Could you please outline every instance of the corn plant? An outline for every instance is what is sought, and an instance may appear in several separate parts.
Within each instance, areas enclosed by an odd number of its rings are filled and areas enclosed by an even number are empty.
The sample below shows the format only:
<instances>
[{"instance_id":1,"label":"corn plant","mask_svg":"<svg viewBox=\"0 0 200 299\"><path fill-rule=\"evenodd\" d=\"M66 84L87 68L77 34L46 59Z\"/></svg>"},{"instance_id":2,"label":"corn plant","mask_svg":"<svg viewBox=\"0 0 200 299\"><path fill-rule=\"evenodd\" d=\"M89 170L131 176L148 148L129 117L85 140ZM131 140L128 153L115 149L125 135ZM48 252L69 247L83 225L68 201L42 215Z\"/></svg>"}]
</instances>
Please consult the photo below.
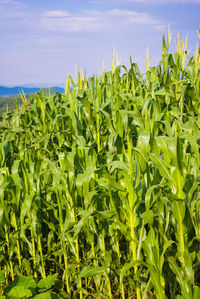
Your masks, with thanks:
<instances>
[{"instance_id":1,"label":"corn plant","mask_svg":"<svg viewBox=\"0 0 200 299\"><path fill-rule=\"evenodd\" d=\"M68 75L64 94L44 95L41 91L27 102L25 96L21 94L23 105L12 112L8 111L1 116L0 131L0 269L1 295L14 298L21 290L26 298L37 298L43 293L57 292L59 298L196 298L200 298L200 192L199 188L200 174L199 162L200 128L199 114L200 110L200 51L198 46L193 56L187 49L187 38L181 42L179 36L176 45L177 53L169 53L171 35L168 29L167 36L162 39L162 58L158 65L151 67L149 63L149 49L146 53L146 71L143 75L135 62L130 59L130 67L122 66L118 58L114 54L111 71L106 72L104 67L101 75L87 78L80 69L75 77ZM27 278L33 287L23 285ZM55 288L50 290L56 280Z\"/></svg>"}]
</instances>

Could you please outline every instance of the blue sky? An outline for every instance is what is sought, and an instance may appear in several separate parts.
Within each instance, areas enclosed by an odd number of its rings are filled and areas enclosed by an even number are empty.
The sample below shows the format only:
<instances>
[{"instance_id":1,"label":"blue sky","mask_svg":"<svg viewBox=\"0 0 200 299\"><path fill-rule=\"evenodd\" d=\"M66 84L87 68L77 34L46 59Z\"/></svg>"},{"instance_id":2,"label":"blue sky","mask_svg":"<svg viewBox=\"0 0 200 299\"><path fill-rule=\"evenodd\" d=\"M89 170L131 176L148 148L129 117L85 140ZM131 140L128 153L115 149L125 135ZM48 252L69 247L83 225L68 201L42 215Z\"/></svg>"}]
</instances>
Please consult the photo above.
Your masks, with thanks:
<instances>
[{"instance_id":1,"label":"blue sky","mask_svg":"<svg viewBox=\"0 0 200 299\"><path fill-rule=\"evenodd\" d=\"M188 49L194 52L198 41L197 32L200 25L200 0L81 0L0 0L0 85L39 84L55 84L64 85L67 74L74 74L75 65L80 66L88 76L94 73L100 74L104 59L107 71L111 68L113 49L115 48L121 60L122 64L129 65L129 57L131 56L133 61L138 63L143 72L145 61L145 50L149 47L151 65L158 63L160 59L162 40L162 36L170 23L172 38L171 51L174 51L174 40L177 40L177 32L183 39L188 32Z\"/></svg>"}]
</instances>

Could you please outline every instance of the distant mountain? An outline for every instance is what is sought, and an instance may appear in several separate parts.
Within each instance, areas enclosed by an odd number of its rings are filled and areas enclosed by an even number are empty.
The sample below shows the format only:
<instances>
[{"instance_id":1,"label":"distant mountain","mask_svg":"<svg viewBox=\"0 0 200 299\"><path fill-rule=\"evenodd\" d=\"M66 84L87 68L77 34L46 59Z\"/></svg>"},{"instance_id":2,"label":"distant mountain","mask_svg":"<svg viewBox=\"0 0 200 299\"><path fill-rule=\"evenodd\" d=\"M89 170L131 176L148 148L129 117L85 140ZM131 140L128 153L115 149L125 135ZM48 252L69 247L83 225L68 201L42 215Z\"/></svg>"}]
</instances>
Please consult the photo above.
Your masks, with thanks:
<instances>
[{"instance_id":1,"label":"distant mountain","mask_svg":"<svg viewBox=\"0 0 200 299\"><path fill-rule=\"evenodd\" d=\"M37 87L28 87L20 86L10 87L0 86L0 96L6 96L19 95L22 90L26 94L30 93L34 93L39 92L41 88ZM52 91L52 89L60 93L64 93L64 88L60 87L50 87ZM47 91L49 88L48 86Z\"/></svg>"}]
</instances>

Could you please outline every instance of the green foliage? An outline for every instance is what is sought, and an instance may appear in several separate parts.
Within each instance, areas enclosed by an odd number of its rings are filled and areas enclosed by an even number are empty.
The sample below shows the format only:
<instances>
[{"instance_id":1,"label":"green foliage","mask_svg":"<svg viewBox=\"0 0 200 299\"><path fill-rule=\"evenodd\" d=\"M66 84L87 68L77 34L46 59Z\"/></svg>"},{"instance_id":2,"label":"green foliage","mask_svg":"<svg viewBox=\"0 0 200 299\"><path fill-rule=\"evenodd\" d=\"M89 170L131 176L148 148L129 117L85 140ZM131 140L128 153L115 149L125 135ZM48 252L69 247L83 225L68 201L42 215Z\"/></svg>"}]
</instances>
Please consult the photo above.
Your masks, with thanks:
<instances>
[{"instance_id":1,"label":"green foliage","mask_svg":"<svg viewBox=\"0 0 200 299\"><path fill-rule=\"evenodd\" d=\"M20 105L22 105L22 101L20 97L21 96L11 96L7 97L0 97L0 115L1 115L8 110L8 111L13 112L16 108L16 102Z\"/></svg>"},{"instance_id":2,"label":"green foliage","mask_svg":"<svg viewBox=\"0 0 200 299\"><path fill-rule=\"evenodd\" d=\"M16 276L14 280L6 288L4 288L3 294L0 298L6 298L10 299L21 298L42 298L46 299L51 298L49 299L64 298L68 298L67 293L63 298L62 294L58 295L51 288L55 288L55 284L57 279L57 274L53 274L55 275L49 275L47 278L39 280L39 281L36 285L36 283L32 276ZM5 271L0 271L0 275L3 275Z\"/></svg>"},{"instance_id":3,"label":"green foliage","mask_svg":"<svg viewBox=\"0 0 200 299\"><path fill-rule=\"evenodd\" d=\"M24 98L19 94L16 95L8 96L5 97L1 96L0 97L0 116L5 112L14 112L14 111L16 108L16 106L20 106L24 104L23 103ZM45 96L51 95L55 95L57 91L51 88L50 89L46 88L42 88L40 92ZM30 93L31 94L26 94L25 99L27 101L31 101L34 96L34 94Z\"/></svg>"},{"instance_id":4,"label":"green foliage","mask_svg":"<svg viewBox=\"0 0 200 299\"><path fill-rule=\"evenodd\" d=\"M33 96L28 105L23 97L24 106L2 115L0 125L0 270L1 295L31 298L121 298L198 298L200 293L200 196L199 183L200 179L199 158L200 136L200 71L200 52L189 58L183 41L177 44L177 53L169 54L170 33L163 40L162 59L158 66L149 68L146 54L147 70L145 75L141 74L136 64L130 61L130 69L113 63L111 72L103 72L99 79L95 76L87 78L79 72L77 80L68 76L65 94L46 95L41 92Z\"/></svg>"}]
</instances>

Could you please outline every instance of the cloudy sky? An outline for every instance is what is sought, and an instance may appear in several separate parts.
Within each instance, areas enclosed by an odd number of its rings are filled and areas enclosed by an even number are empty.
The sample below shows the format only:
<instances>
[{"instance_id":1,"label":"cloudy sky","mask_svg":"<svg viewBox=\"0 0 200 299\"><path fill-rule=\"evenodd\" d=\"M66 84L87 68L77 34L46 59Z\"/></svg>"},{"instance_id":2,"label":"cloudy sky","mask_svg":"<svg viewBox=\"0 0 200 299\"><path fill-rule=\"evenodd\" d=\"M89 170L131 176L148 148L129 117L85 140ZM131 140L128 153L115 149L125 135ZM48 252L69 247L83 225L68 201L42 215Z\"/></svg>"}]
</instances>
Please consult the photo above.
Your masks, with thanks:
<instances>
[{"instance_id":1,"label":"cloudy sky","mask_svg":"<svg viewBox=\"0 0 200 299\"><path fill-rule=\"evenodd\" d=\"M148 45L151 64L155 65L160 59L162 36L170 23L173 40L177 39L177 32L183 39L188 32L188 47L194 53L197 42L197 31L200 25L200 0L55 0L0 0L0 85L39 84L55 84L64 85L67 74L74 74L75 65L79 66L90 76L93 72L100 74L103 60L105 61L106 69L110 69L114 47L121 58L122 64L129 65L129 57L139 64L142 71L144 70L145 58L145 52ZM174 52L174 41L170 49Z\"/></svg>"}]
</instances>

